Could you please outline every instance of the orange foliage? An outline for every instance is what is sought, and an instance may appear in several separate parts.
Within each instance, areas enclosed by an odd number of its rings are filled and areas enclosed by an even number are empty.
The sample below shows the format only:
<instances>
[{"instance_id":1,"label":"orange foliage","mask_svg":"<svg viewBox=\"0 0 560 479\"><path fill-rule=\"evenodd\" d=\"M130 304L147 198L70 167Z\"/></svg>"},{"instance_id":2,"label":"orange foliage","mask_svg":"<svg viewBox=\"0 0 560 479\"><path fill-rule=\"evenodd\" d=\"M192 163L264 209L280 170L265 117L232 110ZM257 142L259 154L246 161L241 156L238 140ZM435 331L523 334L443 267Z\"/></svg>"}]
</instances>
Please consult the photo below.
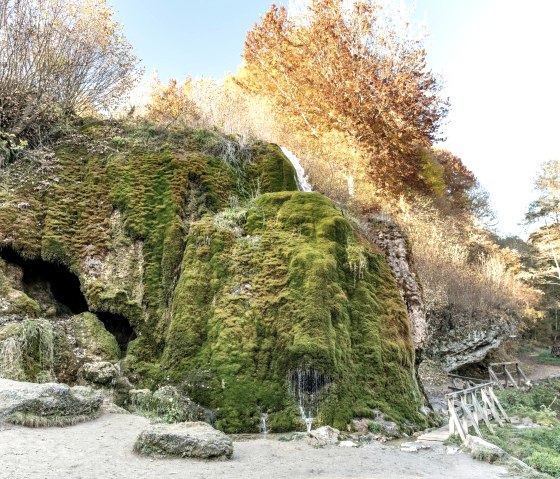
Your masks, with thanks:
<instances>
[{"instance_id":1,"label":"orange foliage","mask_svg":"<svg viewBox=\"0 0 560 479\"><path fill-rule=\"evenodd\" d=\"M418 180L419 165L417 155L411 154L420 146L429 146L436 136L441 121L447 111L447 103L438 97L439 86L434 76L426 69L425 58L426 54L419 41L401 35L379 21L381 7L372 1L356 1L350 9L343 0L313 0L309 3L306 20L299 22L290 17L283 7L272 6L261 22L248 33L244 54L246 73L241 82L248 90L269 96L284 110L315 136L334 130L350 136L372 155L369 173L383 188L391 189L401 181L408 184Z\"/></svg>"}]
</instances>

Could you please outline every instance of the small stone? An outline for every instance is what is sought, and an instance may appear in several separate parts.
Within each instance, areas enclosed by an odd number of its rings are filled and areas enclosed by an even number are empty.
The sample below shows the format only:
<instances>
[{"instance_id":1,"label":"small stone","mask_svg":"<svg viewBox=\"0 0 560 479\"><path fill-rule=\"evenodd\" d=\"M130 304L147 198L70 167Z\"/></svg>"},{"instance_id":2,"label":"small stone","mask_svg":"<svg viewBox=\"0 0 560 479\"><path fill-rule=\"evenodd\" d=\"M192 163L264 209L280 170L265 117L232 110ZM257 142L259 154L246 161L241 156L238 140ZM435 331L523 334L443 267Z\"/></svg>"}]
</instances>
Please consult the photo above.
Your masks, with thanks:
<instances>
[{"instance_id":1,"label":"small stone","mask_svg":"<svg viewBox=\"0 0 560 479\"><path fill-rule=\"evenodd\" d=\"M418 448L413 444L415 443L404 443L400 445L400 450L404 452L418 452Z\"/></svg>"},{"instance_id":2,"label":"small stone","mask_svg":"<svg viewBox=\"0 0 560 479\"><path fill-rule=\"evenodd\" d=\"M406 443L402 443L400 447L401 451L408 452L418 452L419 450L423 450L430 449L430 446L427 445L419 442L404 442Z\"/></svg>"},{"instance_id":3,"label":"small stone","mask_svg":"<svg viewBox=\"0 0 560 479\"><path fill-rule=\"evenodd\" d=\"M446 450L446 454L449 455L453 455L458 453L459 452L459 448L452 446L447 446Z\"/></svg>"},{"instance_id":4,"label":"small stone","mask_svg":"<svg viewBox=\"0 0 560 479\"><path fill-rule=\"evenodd\" d=\"M346 448L350 447L350 448L354 447L358 447L358 445L352 441L346 440L345 441L341 441L339 444L339 447L346 447Z\"/></svg>"}]
</instances>

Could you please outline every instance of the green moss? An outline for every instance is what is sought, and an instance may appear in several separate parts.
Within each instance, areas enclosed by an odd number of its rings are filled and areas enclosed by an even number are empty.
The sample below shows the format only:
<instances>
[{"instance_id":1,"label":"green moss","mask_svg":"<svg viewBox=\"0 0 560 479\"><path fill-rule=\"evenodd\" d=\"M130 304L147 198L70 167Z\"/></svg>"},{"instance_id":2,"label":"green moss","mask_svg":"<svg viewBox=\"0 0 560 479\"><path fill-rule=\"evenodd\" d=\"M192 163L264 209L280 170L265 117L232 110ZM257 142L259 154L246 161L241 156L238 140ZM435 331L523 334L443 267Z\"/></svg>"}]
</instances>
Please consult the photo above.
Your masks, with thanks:
<instances>
[{"instance_id":1,"label":"green moss","mask_svg":"<svg viewBox=\"0 0 560 479\"><path fill-rule=\"evenodd\" d=\"M227 431L258 431L261 411L267 412L271 431L281 431L303 428L297 407L289 392L288 381L291 372L301 368L314 369L332 378L328 398L321 407L318 422L345 428L355 414L380 408L399 423L425 424L425 419L418 412L422 402L414 376L414 355L405 308L386 262L381 255L362 247L363 269L358 278L350 267L352 247L357 248L352 229L331 201L316 193L282 192L261 195L249 206L245 224L238 222L243 231L237 233L224 222L205 219L191 225L180 277L175 291L172 319L161 364L178 383L189 370L208 369L212 374L209 389L194 393L194 398L216 409L218 427Z\"/></svg>"},{"instance_id":2,"label":"green moss","mask_svg":"<svg viewBox=\"0 0 560 479\"><path fill-rule=\"evenodd\" d=\"M76 339L76 346L87 350L93 354L99 356L105 360L118 360L120 356L120 351L119 346L114 336L106 330L102 322L93 313L83 313L72 317L71 324L73 335Z\"/></svg>"},{"instance_id":3,"label":"green moss","mask_svg":"<svg viewBox=\"0 0 560 479\"><path fill-rule=\"evenodd\" d=\"M78 424L84 422L90 421L97 418L100 414L99 412L92 413L88 415L81 415L67 416L57 415L43 416L31 413L22 412L18 412L6 417L6 421L12 424L35 428L44 427L64 427Z\"/></svg>"},{"instance_id":4,"label":"green moss","mask_svg":"<svg viewBox=\"0 0 560 479\"><path fill-rule=\"evenodd\" d=\"M270 192L293 191L297 190L296 176L296 172L294 168L276 145L261 143L256 143L252 149L252 155L254 159L250 169L251 174L254 178L254 184L259 185L262 192Z\"/></svg>"},{"instance_id":5,"label":"green moss","mask_svg":"<svg viewBox=\"0 0 560 479\"><path fill-rule=\"evenodd\" d=\"M147 123L132 125L103 122L86 122L79 135L60 144L47 172L48 185L37 187L33 173L41 164L20 164L20 172L9 166L0 182L0 200L10 199L0 211L0 240L26 257L62 263L81 276L83 289L90 309L125 315L139 335L129 346L125 363L134 380L151 387L167 382L185 385L200 371L209 372L205 387L192 388L191 398L216 411L216 426L229 432L258 431L261 413L267 413L272 432L303 428L296 402L289 391L289 377L300 368L313 369L333 380L314 424L331 424L343 429L355 414L366 415L379 408L398 423L425 424L419 409L422 403L414 375L414 352L404 305L385 259L361 240L335 204L320 194L296 192L295 171L276 145L258 143L248 147L206 130L162 131ZM75 316L71 323L82 347L92 347L101 357L118 358L118 345L93 314ZM126 242L138 245L137 276L109 278L89 272L87 266L107 258Z\"/></svg>"},{"instance_id":6,"label":"green moss","mask_svg":"<svg viewBox=\"0 0 560 479\"><path fill-rule=\"evenodd\" d=\"M40 307L38 303L34 300L23 293L17 296L17 297L13 303L13 307L11 308L10 313L30 317L36 317L40 311Z\"/></svg>"},{"instance_id":7,"label":"green moss","mask_svg":"<svg viewBox=\"0 0 560 479\"><path fill-rule=\"evenodd\" d=\"M42 319L27 319L20 322L9 324L0 331L0 377L16 380L36 382L52 381L54 364L54 334L52 325L49 321Z\"/></svg>"}]
</instances>

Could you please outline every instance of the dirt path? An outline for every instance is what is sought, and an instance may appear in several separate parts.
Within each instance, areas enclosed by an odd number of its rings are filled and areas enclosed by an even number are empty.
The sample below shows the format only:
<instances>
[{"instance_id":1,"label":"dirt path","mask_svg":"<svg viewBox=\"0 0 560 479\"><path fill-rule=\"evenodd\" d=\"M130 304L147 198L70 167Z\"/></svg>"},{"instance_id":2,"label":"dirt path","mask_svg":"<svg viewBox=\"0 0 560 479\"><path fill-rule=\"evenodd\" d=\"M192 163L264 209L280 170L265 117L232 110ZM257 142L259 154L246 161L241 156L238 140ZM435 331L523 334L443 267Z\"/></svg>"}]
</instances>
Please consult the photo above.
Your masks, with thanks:
<instances>
[{"instance_id":1,"label":"dirt path","mask_svg":"<svg viewBox=\"0 0 560 479\"><path fill-rule=\"evenodd\" d=\"M521 367L530 380L535 381L548 378L560 378L560 366L556 365L538 363L537 359L538 353L519 355L519 360L521 363Z\"/></svg>"},{"instance_id":2,"label":"dirt path","mask_svg":"<svg viewBox=\"0 0 560 479\"><path fill-rule=\"evenodd\" d=\"M234 443L235 452L232 460L225 462L210 462L182 459L153 460L135 455L131 450L135 439L148 422L145 418L132 415L105 414L97 420L66 428L31 429L5 425L0 428L0 479L41 479L45 478L102 479L182 478L186 479L237 478L287 478L291 479L312 477L372 479L423 478L486 479L509 477L505 468L476 461L464 454L447 455L444 446L434 446L429 450L412 453L402 452L396 447L376 443L358 448L344 448L333 446L318 450L301 441L282 442L272 438L264 438Z\"/></svg>"}]
</instances>

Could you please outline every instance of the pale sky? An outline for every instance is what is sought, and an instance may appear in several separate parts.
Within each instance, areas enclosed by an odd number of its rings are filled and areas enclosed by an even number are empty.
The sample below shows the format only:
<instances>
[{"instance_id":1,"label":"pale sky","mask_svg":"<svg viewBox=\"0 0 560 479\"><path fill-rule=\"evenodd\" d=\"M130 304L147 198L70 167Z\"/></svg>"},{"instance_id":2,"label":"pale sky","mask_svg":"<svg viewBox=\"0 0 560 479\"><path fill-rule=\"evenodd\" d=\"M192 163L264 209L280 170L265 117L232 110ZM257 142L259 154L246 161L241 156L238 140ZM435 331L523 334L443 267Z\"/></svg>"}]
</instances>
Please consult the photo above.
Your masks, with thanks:
<instances>
[{"instance_id":1,"label":"pale sky","mask_svg":"<svg viewBox=\"0 0 560 479\"><path fill-rule=\"evenodd\" d=\"M452 108L444 133L448 140L440 145L460 157L489 191L500 221L498 227L502 234L511 233L526 236L523 228L518 226L533 196L532 185L539 164L550 159L560 158L560 144L556 138L560 108L559 74L560 70L560 0L417 0L414 19L426 19L430 33L427 43L430 66L444 77ZM162 79L207 76L222 77L226 71L234 72L241 61L245 33L269 7L271 0L159 0L111 0L118 12L117 18L125 27L125 33L148 72L158 69Z\"/></svg>"},{"instance_id":2,"label":"pale sky","mask_svg":"<svg viewBox=\"0 0 560 479\"><path fill-rule=\"evenodd\" d=\"M438 35L438 25L430 21L430 11L426 12L432 35L428 50L434 52L433 64L445 77L452 108L445 131L448 139L442 146L459 156L489 191L500 221L498 228L504 234L511 233L526 236L524 229L519 225L530 201L534 198L533 181L540 163L550 159L560 159L560 144L557 137L559 124L560 102L559 76L560 72L560 1L534 0L530 2L498 0L475 2L456 2L470 7L468 24L461 22L461 30L447 33L447 39ZM417 14L421 13L424 2L417 1Z\"/></svg>"}]
</instances>

